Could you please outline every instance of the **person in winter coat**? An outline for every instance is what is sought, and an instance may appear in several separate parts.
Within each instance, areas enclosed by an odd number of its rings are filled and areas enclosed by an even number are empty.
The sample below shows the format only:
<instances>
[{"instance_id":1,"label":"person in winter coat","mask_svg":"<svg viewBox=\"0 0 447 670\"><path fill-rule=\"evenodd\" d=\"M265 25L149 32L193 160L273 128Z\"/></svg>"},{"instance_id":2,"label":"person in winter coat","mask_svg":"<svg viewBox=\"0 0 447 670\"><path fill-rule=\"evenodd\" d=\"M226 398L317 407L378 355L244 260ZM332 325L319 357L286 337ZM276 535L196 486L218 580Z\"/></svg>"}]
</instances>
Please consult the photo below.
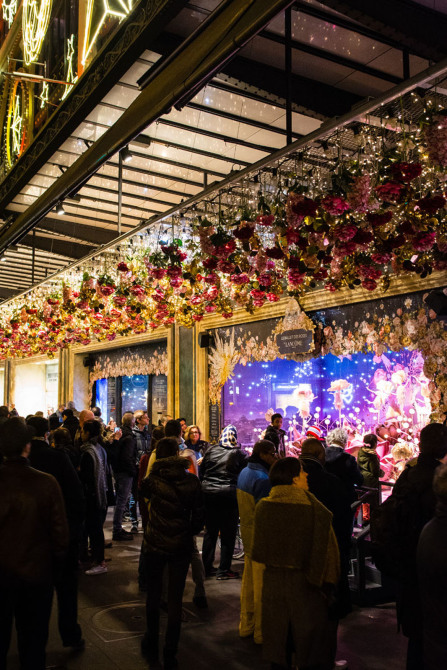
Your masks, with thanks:
<instances>
[{"instance_id":1,"label":"person in winter coat","mask_svg":"<svg viewBox=\"0 0 447 670\"><path fill-rule=\"evenodd\" d=\"M209 447L209 442L202 439L202 434L199 426L195 425L191 425L187 427L184 435L185 447L194 451L197 461L199 467L205 454Z\"/></svg>"},{"instance_id":2,"label":"person in winter coat","mask_svg":"<svg viewBox=\"0 0 447 670\"><path fill-rule=\"evenodd\" d=\"M251 560L255 507L259 500L267 496L270 492L271 486L268 474L271 466L277 461L277 453L273 443L264 439L255 443L252 454L247 461L247 465L239 475L237 483L237 497L239 511L241 536L244 547L244 569L241 588L241 608L239 628L239 636L244 637L254 636L255 643L262 644L262 585L264 566Z\"/></svg>"},{"instance_id":3,"label":"person in winter coat","mask_svg":"<svg viewBox=\"0 0 447 670\"><path fill-rule=\"evenodd\" d=\"M36 416L30 416L27 422L34 431L29 457L29 461L33 468L49 474L55 477L62 491L69 530L69 543L66 555L60 566L55 583L58 605L58 626L64 647L81 648L85 645L82 635L82 631L78 621L78 561L79 543L85 511L85 500L83 490L76 471L68 456L62 451L51 448L47 441L49 434L49 424L47 418Z\"/></svg>"},{"instance_id":4,"label":"person in winter coat","mask_svg":"<svg viewBox=\"0 0 447 670\"><path fill-rule=\"evenodd\" d=\"M80 478L83 485L86 499L86 531L89 538L92 557L94 565L84 573L91 576L106 573L107 567L104 558L104 536L103 527L107 512L107 458L105 450L99 443L101 432L101 425L93 419L84 422L81 435L82 441L80 467Z\"/></svg>"},{"instance_id":5,"label":"person in winter coat","mask_svg":"<svg viewBox=\"0 0 447 670\"><path fill-rule=\"evenodd\" d=\"M205 573L208 577L216 574L217 580L224 580L238 578L240 573L231 570L231 566L239 518L236 489L238 476L246 464L246 459L237 442L237 429L231 425L223 429L218 444L211 446L204 456L201 467L202 488L204 496L206 530L203 542L202 555ZM220 532L221 552L219 569L215 570L213 565L217 540Z\"/></svg>"},{"instance_id":6,"label":"person in winter coat","mask_svg":"<svg viewBox=\"0 0 447 670\"><path fill-rule=\"evenodd\" d=\"M272 488L269 496L259 501L256 507L252 553L252 560L265 564L262 603L262 620L263 652L266 659L270 661L272 670L287 668L297 665L302 670L331 670L333 666L328 614L329 597L339 579L339 555L336 538L332 526L332 515L307 489L307 479L298 459L288 457L279 460L272 466L269 475Z\"/></svg>"},{"instance_id":7,"label":"person in winter coat","mask_svg":"<svg viewBox=\"0 0 447 670\"><path fill-rule=\"evenodd\" d=\"M165 670L179 667L176 658L181 626L182 600L185 583L193 548L194 535L200 532L203 526L203 510L201 486L197 477L187 471L188 461L178 456L178 445L176 440L171 438L163 438L158 443L156 448L157 458L153 465L150 475L143 480L141 486L141 493L149 502L149 518L144 537L144 548L148 585L146 606L147 630L142 642L142 651L150 663L158 663L159 649L159 621L163 574L166 568L168 575L168 620L163 654Z\"/></svg>"},{"instance_id":8,"label":"person in winter coat","mask_svg":"<svg viewBox=\"0 0 447 670\"><path fill-rule=\"evenodd\" d=\"M275 445L275 447L278 442L277 451L279 457L285 457L286 453L285 441L286 433L282 428L283 421L283 417L278 413L274 413L271 417L271 424L267 428L264 435L264 439L271 440ZM271 438L271 433L273 433L277 436L277 440Z\"/></svg>"},{"instance_id":9,"label":"person in winter coat","mask_svg":"<svg viewBox=\"0 0 447 670\"><path fill-rule=\"evenodd\" d=\"M357 455L357 463L363 478L363 482L366 487L377 489L377 493L371 497L369 502L372 507L376 507L380 503L378 490L379 484L379 478L385 474L380 465L380 461L376 451L378 440L376 434L368 434L363 437L364 446L359 451Z\"/></svg>"},{"instance_id":10,"label":"person in winter coat","mask_svg":"<svg viewBox=\"0 0 447 670\"><path fill-rule=\"evenodd\" d=\"M396 607L398 620L404 635L408 637L407 660L406 670L414 670L424 668L423 629L423 619L417 575L416 555L418 540L423 528L434 516L436 507L436 499L433 489L433 480L440 463L447 462L447 427L442 424L433 423L424 427L420 433L419 454L416 465L406 468L395 483L392 494L402 503L405 513L404 517L408 520L408 528L403 529L402 536L399 541L400 558L399 579Z\"/></svg>"},{"instance_id":11,"label":"person in winter coat","mask_svg":"<svg viewBox=\"0 0 447 670\"><path fill-rule=\"evenodd\" d=\"M363 482L363 478L356 461L355 457L349 454L344 451L348 438L347 432L341 428L335 428L327 434L327 444L325 460L325 467L328 472L338 477L343 483L350 496L350 502L353 503L356 499L355 487L360 486Z\"/></svg>"},{"instance_id":12,"label":"person in winter coat","mask_svg":"<svg viewBox=\"0 0 447 670\"><path fill-rule=\"evenodd\" d=\"M420 590L423 614L424 654L424 670L445 670L447 655L447 574L446 570L447 560L447 465L443 465L437 468L434 478L433 487L437 502L435 516L423 529L418 543L417 554L418 577Z\"/></svg>"},{"instance_id":13,"label":"person in winter coat","mask_svg":"<svg viewBox=\"0 0 447 670\"><path fill-rule=\"evenodd\" d=\"M68 544L68 529L62 492L55 478L30 466L27 456L30 450L32 430L17 416L3 423L0 432L0 450L6 461L0 468L0 637L0 667L4 669L7 665L7 658L14 618L18 643L21 670L45 670L45 654L53 594L54 575L65 555Z\"/></svg>"},{"instance_id":14,"label":"person in winter coat","mask_svg":"<svg viewBox=\"0 0 447 670\"><path fill-rule=\"evenodd\" d=\"M79 427L79 419L73 414L73 410L68 408L63 411L62 417L63 419L62 427L66 428L69 432L71 436L73 443L75 438L76 433Z\"/></svg>"},{"instance_id":15,"label":"person in winter coat","mask_svg":"<svg viewBox=\"0 0 447 670\"><path fill-rule=\"evenodd\" d=\"M122 435L118 442L116 458L112 464L115 479L116 491L116 501L113 522L113 541L126 541L133 540L133 534L122 528L122 522L124 511L130 496L134 479L137 474L137 445L133 430L135 424L135 420L132 412L126 412L122 418Z\"/></svg>"}]
</instances>

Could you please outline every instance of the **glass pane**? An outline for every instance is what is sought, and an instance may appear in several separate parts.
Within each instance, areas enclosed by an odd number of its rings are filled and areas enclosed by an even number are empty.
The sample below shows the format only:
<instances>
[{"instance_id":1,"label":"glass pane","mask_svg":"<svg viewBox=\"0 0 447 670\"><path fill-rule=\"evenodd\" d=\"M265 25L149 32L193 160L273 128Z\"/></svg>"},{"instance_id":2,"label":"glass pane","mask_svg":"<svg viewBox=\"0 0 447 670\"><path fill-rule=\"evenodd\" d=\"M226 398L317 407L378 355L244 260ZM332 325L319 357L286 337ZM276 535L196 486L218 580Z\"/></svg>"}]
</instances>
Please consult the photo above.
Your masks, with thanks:
<instances>
[{"instance_id":1,"label":"glass pane","mask_svg":"<svg viewBox=\"0 0 447 670\"><path fill-rule=\"evenodd\" d=\"M167 414L167 375L153 375L151 383L152 401L151 415L150 419L153 424L158 425L158 421L161 417L163 415Z\"/></svg>"},{"instance_id":2,"label":"glass pane","mask_svg":"<svg viewBox=\"0 0 447 670\"><path fill-rule=\"evenodd\" d=\"M107 400L108 384L108 379L101 379L96 381L95 388L96 396L95 401L95 405L100 408L102 419L107 424L110 418L108 415L108 404Z\"/></svg>"},{"instance_id":3,"label":"glass pane","mask_svg":"<svg viewBox=\"0 0 447 670\"><path fill-rule=\"evenodd\" d=\"M287 431L289 439L297 439L297 433L304 433L309 425L320 425L325 432L341 423L348 424L363 434L391 419L399 420L401 432L411 434L415 429L419 429L427 423L431 410L428 391L428 381L423 372L423 358L419 352L404 350L400 352L387 352L379 358L371 354L358 353L342 360L331 354L302 363L280 359L270 362L256 362L236 365L233 378L226 383L223 390L223 425L234 424L238 429L239 441L246 446L252 445L267 426L269 420L265 415L270 409L283 415L283 428Z\"/></svg>"},{"instance_id":4,"label":"glass pane","mask_svg":"<svg viewBox=\"0 0 447 670\"><path fill-rule=\"evenodd\" d=\"M127 411L133 412L139 409L147 409L148 381L148 375L135 375L131 376L126 376L122 377L122 415Z\"/></svg>"}]
</instances>

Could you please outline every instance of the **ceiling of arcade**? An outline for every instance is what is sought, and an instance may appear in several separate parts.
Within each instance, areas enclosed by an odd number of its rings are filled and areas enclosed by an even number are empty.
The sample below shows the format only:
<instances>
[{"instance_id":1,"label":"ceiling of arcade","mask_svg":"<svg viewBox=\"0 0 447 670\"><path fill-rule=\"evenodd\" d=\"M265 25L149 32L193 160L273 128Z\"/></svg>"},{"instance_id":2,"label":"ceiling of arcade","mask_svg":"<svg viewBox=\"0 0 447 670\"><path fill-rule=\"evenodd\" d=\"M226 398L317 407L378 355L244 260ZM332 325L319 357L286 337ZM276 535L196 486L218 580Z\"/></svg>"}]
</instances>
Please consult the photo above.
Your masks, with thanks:
<instances>
[{"instance_id":1,"label":"ceiling of arcade","mask_svg":"<svg viewBox=\"0 0 447 670\"><path fill-rule=\"evenodd\" d=\"M280 12L207 82L197 87L179 106L161 115L128 143L131 160L122 163L122 191L119 195L119 152L107 157L76 191L63 199L64 215L58 215L55 208L30 218L31 225L24 228L20 237L8 237L16 218L28 212L65 173L69 174L79 157L90 149L120 118L151 82L154 65L179 49L219 4L219 0L194 0L187 3L159 28L158 33L115 80L104 83L95 106L48 151L42 151L42 159L19 171L26 154L17 157L12 167L6 164L7 102L3 99L2 155L4 175L0 187L0 211L3 222L0 232L0 251L6 248L0 267L0 299L5 299L39 281L140 224L201 193L204 188L265 157L286 144L316 130L326 119L341 115L366 98L375 97L445 57L440 45L446 42L436 37L447 29L447 6L442 0L397 0L391 9L388 0L298 0L291 7L289 37L284 11ZM55 103L42 97L42 85L34 84L34 105L47 112L49 126L54 122L59 109L49 118ZM288 138L286 104L289 90L293 123ZM5 72L5 52L9 37L4 28L4 40L0 54ZM315 160L326 159L324 148L316 149ZM290 79L286 78L287 46L290 54ZM76 96L77 85L67 95ZM407 21L400 23L404 11Z\"/></svg>"}]
</instances>

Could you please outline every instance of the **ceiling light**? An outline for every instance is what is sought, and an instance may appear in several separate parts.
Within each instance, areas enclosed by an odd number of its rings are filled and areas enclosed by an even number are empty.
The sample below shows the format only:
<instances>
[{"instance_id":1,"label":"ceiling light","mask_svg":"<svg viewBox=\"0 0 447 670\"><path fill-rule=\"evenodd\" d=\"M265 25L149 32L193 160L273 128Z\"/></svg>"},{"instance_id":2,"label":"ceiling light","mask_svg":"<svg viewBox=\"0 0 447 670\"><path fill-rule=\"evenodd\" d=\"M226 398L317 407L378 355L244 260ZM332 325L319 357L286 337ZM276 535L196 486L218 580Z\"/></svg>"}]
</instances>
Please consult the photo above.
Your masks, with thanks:
<instances>
[{"instance_id":1,"label":"ceiling light","mask_svg":"<svg viewBox=\"0 0 447 670\"><path fill-rule=\"evenodd\" d=\"M66 213L64 208L63 205L62 201L59 201L56 207L56 213L59 215L63 215Z\"/></svg>"},{"instance_id":2,"label":"ceiling light","mask_svg":"<svg viewBox=\"0 0 447 670\"><path fill-rule=\"evenodd\" d=\"M133 156L127 145L120 151L120 155L122 160L124 163L128 163L132 160Z\"/></svg>"}]
</instances>

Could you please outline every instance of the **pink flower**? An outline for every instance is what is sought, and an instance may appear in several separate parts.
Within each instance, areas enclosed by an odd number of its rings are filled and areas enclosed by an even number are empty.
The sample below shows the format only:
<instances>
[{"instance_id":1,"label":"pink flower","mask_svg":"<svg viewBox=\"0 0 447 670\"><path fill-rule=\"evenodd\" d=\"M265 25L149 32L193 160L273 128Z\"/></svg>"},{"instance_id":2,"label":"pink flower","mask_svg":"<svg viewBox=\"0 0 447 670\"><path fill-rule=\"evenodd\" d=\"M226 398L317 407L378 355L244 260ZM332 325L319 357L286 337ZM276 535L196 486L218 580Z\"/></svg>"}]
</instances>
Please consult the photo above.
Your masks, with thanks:
<instances>
[{"instance_id":1,"label":"pink flower","mask_svg":"<svg viewBox=\"0 0 447 670\"><path fill-rule=\"evenodd\" d=\"M347 256L352 254L357 248L357 243L351 240L350 241L342 242L336 245L334 249L334 254L339 257Z\"/></svg>"},{"instance_id":2,"label":"pink flower","mask_svg":"<svg viewBox=\"0 0 447 670\"><path fill-rule=\"evenodd\" d=\"M247 274L245 273L242 273L238 274L232 274L230 278L233 284L238 285L240 285L247 284L250 280Z\"/></svg>"},{"instance_id":3,"label":"pink flower","mask_svg":"<svg viewBox=\"0 0 447 670\"><path fill-rule=\"evenodd\" d=\"M357 226L351 223L348 223L337 226L333 231L334 238L344 241L348 241L354 238L358 230Z\"/></svg>"},{"instance_id":4,"label":"pink flower","mask_svg":"<svg viewBox=\"0 0 447 670\"><path fill-rule=\"evenodd\" d=\"M270 285L274 282L273 281L271 274L267 273L263 273L258 276L258 280L261 285L267 287L272 286Z\"/></svg>"},{"instance_id":5,"label":"pink flower","mask_svg":"<svg viewBox=\"0 0 447 670\"><path fill-rule=\"evenodd\" d=\"M280 298L277 294L273 293L267 293L266 297L269 302L277 302L281 299Z\"/></svg>"},{"instance_id":6,"label":"pink flower","mask_svg":"<svg viewBox=\"0 0 447 670\"><path fill-rule=\"evenodd\" d=\"M218 280L218 276L214 273L209 273L204 279L205 282L209 284L215 284Z\"/></svg>"},{"instance_id":7,"label":"pink flower","mask_svg":"<svg viewBox=\"0 0 447 670\"><path fill-rule=\"evenodd\" d=\"M382 270L373 266L369 265L360 265L357 270L360 277L367 279L379 279L382 274Z\"/></svg>"},{"instance_id":8,"label":"pink flower","mask_svg":"<svg viewBox=\"0 0 447 670\"><path fill-rule=\"evenodd\" d=\"M222 317L227 319L232 318L233 314L232 312L222 312Z\"/></svg>"},{"instance_id":9,"label":"pink flower","mask_svg":"<svg viewBox=\"0 0 447 670\"><path fill-rule=\"evenodd\" d=\"M446 202L445 197L438 195L436 195L431 197L427 196L417 201L417 205L421 211L430 215L435 214L439 209L443 208Z\"/></svg>"},{"instance_id":10,"label":"pink flower","mask_svg":"<svg viewBox=\"0 0 447 670\"><path fill-rule=\"evenodd\" d=\"M366 290L372 291L376 289L377 288L377 284L375 280L373 279L367 279L369 278L362 280L362 284L363 288L368 289Z\"/></svg>"},{"instance_id":11,"label":"pink flower","mask_svg":"<svg viewBox=\"0 0 447 670\"><path fill-rule=\"evenodd\" d=\"M418 251L429 251L433 246L435 242L436 234L433 232L419 232L415 237L412 242L414 249Z\"/></svg>"},{"instance_id":12,"label":"pink flower","mask_svg":"<svg viewBox=\"0 0 447 670\"><path fill-rule=\"evenodd\" d=\"M381 185L376 187L375 191L379 198L384 201L388 202L397 200L400 196L403 188L401 184L395 181L388 181Z\"/></svg>"},{"instance_id":13,"label":"pink flower","mask_svg":"<svg viewBox=\"0 0 447 670\"><path fill-rule=\"evenodd\" d=\"M220 260L217 266L217 269L221 272L225 274L229 274L234 273L234 272L236 268L235 264L227 260Z\"/></svg>"},{"instance_id":14,"label":"pink flower","mask_svg":"<svg viewBox=\"0 0 447 670\"><path fill-rule=\"evenodd\" d=\"M274 215L259 215L256 220L256 222L260 225L265 226L269 226L273 225L275 219Z\"/></svg>"},{"instance_id":15,"label":"pink flower","mask_svg":"<svg viewBox=\"0 0 447 670\"><path fill-rule=\"evenodd\" d=\"M203 314L193 314L192 317L193 320L197 322L201 321L203 318Z\"/></svg>"},{"instance_id":16,"label":"pink flower","mask_svg":"<svg viewBox=\"0 0 447 670\"><path fill-rule=\"evenodd\" d=\"M433 123L427 127L424 134L424 138L426 143L429 156L431 163L438 166L443 167L447 167L447 117L443 115L438 115L433 118Z\"/></svg>"},{"instance_id":17,"label":"pink flower","mask_svg":"<svg viewBox=\"0 0 447 670\"><path fill-rule=\"evenodd\" d=\"M305 276L306 275L302 273L297 270L289 270L287 275L289 284L293 285L294 286L302 284L304 280Z\"/></svg>"},{"instance_id":18,"label":"pink flower","mask_svg":"<svg viewBox=\"0 0 447 670\"><path fill-rule=\"evenodd\" d=\"M366 174L354 178L349 192L347 198L349 204L352 210L356 212L364 212L368 210L371 193L370 175Z\"/></svg>"},{"instance_id":19,"label":"pink flower","mask_svg":"<svg viewBox=\"0 0 447 670\"><path fill-rule=\"evenodd\" d=\"M331 282L329 282L325 284L324 288L330 292L335 292L337 291L337 287Z\"/></svg>"},{"instance_id":20,"label":"pink flower","mask_svg":"<svg viewBox=\"0 0 447 670\"><path fill-rule=\"evenodd\" d=\"M390 166L390 170L392 174L394 179L404 182L409 182L418 177L422 174L422 165L418 163L398 162L400 163L395 163Z\"/></svg>"},{"instance_id":21,"label":"pink flower","mask_svg":"<svg viewBox=\"0 0 447 670\"><path fill-rule=\"evenodd\" d=\"M327 195L322 199L321 204L324 210L328 212L331 216L338 216L342 214L350 208L348 203L342 198L338 196L332 195Z\"/></svg>"},{"instance_id":22,"label":"pink flower","mask_svg":"<svg viewBox=\"0 0 447 670\"><path fill-rule=\"evenodd\" d=\"M305 217L314 217L318 208L317 203L313 200L297 193L293 192L289 193L286 205L286 209L287 221L291 226L301 224Z\"/></svg>"},{"instance_id":23,"label":"pink flower","mask_svg":"<svg viewBox=\"0 0 447 670\"><path fill-rule=\"evenodd\" d=\"M371 260L375 263L380 265L384 265L390 262L391 258L391 254L384 252L376 252L371 255Z\"/></svg>"},{"instance_id":24,"label":"pink flower","mask_svg":"<svg viewBox=\"0 0 447 670\"><path fill-rule=\"evenodd\" d=\"M216 305L212 304L208 304L206 305L205 306L205 310L207 313L211 313L215 311L216 311Z\"/></svg>"}]
</instances>

